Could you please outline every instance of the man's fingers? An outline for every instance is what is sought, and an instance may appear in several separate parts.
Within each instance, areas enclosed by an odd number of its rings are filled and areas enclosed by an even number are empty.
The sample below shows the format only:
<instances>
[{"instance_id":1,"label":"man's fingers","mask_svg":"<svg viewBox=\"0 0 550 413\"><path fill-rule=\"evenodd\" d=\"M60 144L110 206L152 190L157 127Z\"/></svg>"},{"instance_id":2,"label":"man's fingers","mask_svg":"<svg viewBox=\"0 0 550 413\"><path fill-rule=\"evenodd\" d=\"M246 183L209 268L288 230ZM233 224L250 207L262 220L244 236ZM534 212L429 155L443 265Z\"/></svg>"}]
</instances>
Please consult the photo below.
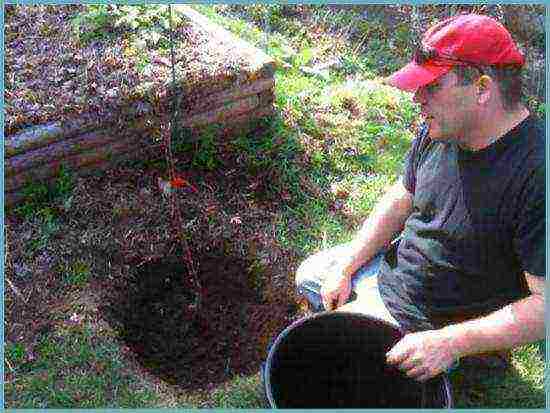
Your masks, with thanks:
<instances>
[{"instance_id":1,"label":"man's fingers","mask_svg":"<svg viewBox=\"0 0 550 413\"><path fill-rule=\"evenodd\" d=\"M322 301L326 311L328 311L332 310L333 302L334 301L332 295L330 294L323 294L322 297Z\"/></svg>"},{"instance_id":2,"label":"man's fingers","mask_svg":"<svg viewBox=\"0 0 550 413\"><path fill-rule=\"evenodd\" d=\"M418 381L423 382L432 378L440 374L442 371L441 369L427 366L423 367L419 365L411 368L403 369L406 375L417 380ZM401 368L402 364L400 367Z\"/></svg>"},{"instance_id":3,"label":"man's fingers","mask_svg":"<svg viewBox=\"0 0 550 413\"><path fill-rule=\"evenodd\" d=\"M433 371L433 370L428 368L428 369L423 370L420 374L418 374L414 377L417 381L424 382L434 377L440 373Z\"/></svg>"},{"instance_id":4,"label":"man's fingers","mask_svg":"<svg viewBox=\"0 0 550 413\"><path fill-rule=\"evenodd\" d=\"M386 361L391 364L398 364L404 361L409 355L413 351L413 347L406 347L402 340L397 343L386 355Z\"/></svg>"},{"instance_id":5,"label":"man's fingers","mask_svg":"<svg viewBox=\"0 0 550 413\"><path fill-rule=\"evenodd\" d=\"M402 370L407 371L419 365L419 362L410 358L408 358L401 362L398 367Z\"/></svg>"},{"instance_id":6,"label":"man's fingers","mask_svg":"<svg viewBox=\"0 0 550 413\"><path fill-rule=\"evenodd\" d=\"M345 294L341 293L338 296L338 307L340 307L344 305L346 303L347 297L345 297Z\"/></svg>"},{"instance_id":7,"label":"man's fingers","mask_svg":"<svg viewBox=\"0 0 550 413\"><path fill-rule=\"evenodd\" d=\"M413 378L418 379L429 375L429 373L425 367L420 366L407 370L405 373L407 376Z\"/></svg>"},{"instance_id":8,"label":"man's fingers","mask_svg":"<svg viewBox=\"0 0 550 413\"><path fill-rule=\"evenodd\" d=\"M416 380L420 382L423 382L432 378L433 376L429 373L425 373L417 377L415 377Z\"/></svg>"}]
</instances>

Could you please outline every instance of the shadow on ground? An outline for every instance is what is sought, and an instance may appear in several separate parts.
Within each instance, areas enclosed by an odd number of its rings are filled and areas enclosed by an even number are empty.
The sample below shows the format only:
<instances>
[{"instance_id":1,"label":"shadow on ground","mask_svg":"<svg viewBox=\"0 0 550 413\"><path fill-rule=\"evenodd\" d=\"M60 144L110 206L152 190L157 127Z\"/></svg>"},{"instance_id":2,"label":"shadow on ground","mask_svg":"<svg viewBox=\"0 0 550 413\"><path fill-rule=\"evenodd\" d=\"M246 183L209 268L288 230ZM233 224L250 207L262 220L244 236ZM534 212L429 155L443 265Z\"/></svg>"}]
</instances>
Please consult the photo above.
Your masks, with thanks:
<instances>
[{"instance_id":1,"label":"shadow on ground","mask_svg":"<svg viewBox=\"0 0 550 413\"><path fill-rule=\"evenodd\" d=\"M482 406L489 408L545 408L545 392L543 388L528 380L512 365L505 372L497 369L479 368L458 369L450 375L455 408L466 408Z\"/></svg>"}]
</instances>

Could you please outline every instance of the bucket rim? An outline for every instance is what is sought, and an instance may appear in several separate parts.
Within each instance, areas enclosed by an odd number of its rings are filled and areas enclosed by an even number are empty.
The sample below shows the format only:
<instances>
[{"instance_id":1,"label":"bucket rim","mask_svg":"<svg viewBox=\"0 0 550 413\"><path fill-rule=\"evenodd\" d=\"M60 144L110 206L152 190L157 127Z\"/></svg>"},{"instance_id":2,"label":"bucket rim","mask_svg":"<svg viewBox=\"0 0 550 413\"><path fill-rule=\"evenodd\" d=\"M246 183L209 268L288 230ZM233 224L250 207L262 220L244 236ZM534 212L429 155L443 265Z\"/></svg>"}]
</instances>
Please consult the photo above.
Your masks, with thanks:
<instances>
[{"instance_id":1,"label":"bucket rim","mask_svg":"<svg viewBox=\"0 0 550 413\"><path fill-rule=\"evenodd\" d=\"M265 392L271 408L277 408L277 407L272 395L270 373L273 359L275 351L283 339L287 336L290 331L311 320L332 315L352 316L367 319L371 321L379 322L399 333L402 337L405 333L399 326L379 317L362 313L346 311L325 311L303 317L287 326L276 338L274 342L270 346L263 374ZM447 383L445 383L446 390L449 390Z\"/></svg>"},{"instance_id":2,"label":"bucket rim","mask_svg":"<svg viewBox=\"0 0 550 413\"><path fill-rule=\"evenodd\" d=\"M290 331L311 320L329 315L338 315L358 317L378 322L397 331L402 338L407 332L399 326L379 317L367 314L345 311L324 311L322 312L306 316L299 319L292 323L279 333L274 342L271 344L262 374L262 379L264 386L264 391L269 403L270 407L274 409L278 408L273 398L272 391L270 374L274 353L283 339L287 336ZM454 404L453 402L451 386L447 372L441 372L438 376L442 381L446 398L445 409L452 409Z\"/></svg>"}]
</instances>

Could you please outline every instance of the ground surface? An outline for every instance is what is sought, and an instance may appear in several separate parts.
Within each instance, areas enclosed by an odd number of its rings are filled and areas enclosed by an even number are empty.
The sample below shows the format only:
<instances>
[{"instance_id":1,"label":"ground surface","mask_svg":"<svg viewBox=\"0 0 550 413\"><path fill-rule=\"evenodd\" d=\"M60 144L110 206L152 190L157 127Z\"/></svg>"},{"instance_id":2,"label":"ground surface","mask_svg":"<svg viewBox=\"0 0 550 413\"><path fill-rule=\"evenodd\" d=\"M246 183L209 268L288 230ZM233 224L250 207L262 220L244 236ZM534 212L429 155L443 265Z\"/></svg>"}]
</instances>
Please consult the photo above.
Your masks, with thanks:
<instances>
[{"instance_id":1,"label":"ground surface","mask_svg":"<svg viewBox=\"0 0 550 413\"><path fill-rule=\"evenodd\" d=\"M277 247L266 240L269 229L269 211L254 205L256 201L242 196L252 183L239 174L232 179L223 176L189 178L198 189L198 193L184 192L177 193L188 225L189 245L203 290L199 318L191 308L195 298L186 284L187 270L169 213L169 203L158 188L156 171L143 171L137 177L131 169L118 169L101 178L80 180L68 212L59 208L55 232L37 252L28 249L28 240L40 239L42 228L40 222L26 223L9 214L6 218L9 258L6 274L24 295L23 299L15 297L7 301L6 339L31 347L40 333L52 329L58 316L63 316L63 306L78 282L67 280L73 262L80 260L89 272L90 291L96 298L85 311L98 322L105 318L121 331L122 338L137 355L144 366L184 388L189 388L224 380L230 375L257 370L269 339L287 324L295 311L288 295L287 272L281 274L274 263ZM244 190L229 194L220 189L226 185ZM282 288L272 297L265 296L275 288ZM259 253L266 255L260 263L255 256ZM209 213L197 212L205 206ZM272 286L269 279L268 273L274 276ZM256 251L254 255L248 255L251 248Z\"/></svg>"},{"instance_id":2,"label":"ground surface","mask_svg":"<svg viewBox=\"0 0 550 413\"><path fill-rule=\"evenodd\" d=\"M296 315L288 279L292 258L278 247L271 236L275 193L261 181L267 174L250 175L245 161L230 143L217 160L225 166L217 172L199 170L185 175L196 190L179 189L172 200L158 183L169 175L162 159L114 169L107 174L71 182L75 186L70 197L37 208L30 217L9 211L5 221L7 233L6 277L10 284L6 297L6 341L13 344L17 360L29 368L44 358L44 343L72 340L56 336L67 327L93 326L91 334L116 336L126 363L133 368L132 376L151 377L153 382L168 383L178 392L207 391L235 376L257 372L269 342ZM147 50L138 50L127 30L115 30L100 38L84 42L71 31L74 18L84 8L79 6L8 7L6 22L6 134L34 124L57 120L91 111L99 117L134 96L138 85L152 81L158 86L169 78L168 49L149 44ZM210 72L235 63L201 47L206 43L205 34L186 26L176 34L194 49L177 48L176 60L197 63L193 69L200 70L200 61L207 61ZM184 256L189 251L201 289L199 304ZM183 212L183 228L178 228L171 207L176 201ZM15 381L25 369L8 369L7 382ZM191 163L184 155L176 160L176 169ZM180 234L189 238L184 248L178 240ZM51 384L56 389L61 379L57 377ZM91 367L102 363L100 356Z\"/></svg>"},{"instance_id":3,"label":"ground surface","mask_svg":"<svg viewBox=\"0 0 550 413\"><path fill-rule=\"evenodd\" d=\"M260 264L255 253L248 257L248 250L269 236L269 209L253 204L263 197L257 177L249 179L238 163L217 175L187 177L199 191L181 191L177 194L187 227L178 231L170 209L170 201L157 184L168 172L141 165L137 168L121 168L101 177L80 180L68 204L51 206L46 213L29 220L8 213L6 220L8 247L7 275L14 289L8 291L6 335L7 341L21 344L32 362L41 337L55 330L58 324L70 322L72 301L84 285L90 293L75 300L83 305L79 311L88 322L98 325L106 321L114 328L138 366L185 390L194 390L225 381L231 376L257 371L271 337L286 325L294 312L284 279L281 290L272 297L266 297L265 292L282 286L275 282L266 289L268 272L277 271L272 262L273 249ZM99 37L85 40L74 34L74 18L85 9L80 6L28 7L8 6L6 13L6 133L10 134L27 126L65 118L91 111L100 117L134 97L139 85L150 83L162 86L170 77L167 45L148 44L137 48L127 27L117 27ZM201 61L207 61L211 73L235 62L215 56L202 48L207 40L204 33L185 25L175 32L177 60L201 70ZM196 304L187 264L183 258L182 245L177 241L178 233L190 236L189 249L202 288L200 306ZM94 19L81 23L84 30L92 31ZM227 186L243 189L230 193L223 190ZM227 259L228 247L235 250Z\"/></svg>"},{"instance_id":4,"label":"ground surface","mask_svg":"<svg viewBox=\"0 0 550 413\"><path fill-rule=\"evenodd\" d=\"M353 43L343 36L348 28L358 29L354 39L360 39L359 26L334 19L322 9L318 26L302 29L316 16L301 5L296 12L277 21L293 36L288 45L274 28L269 50L292 67L277 70L277 118L247 137L194 147L177 155L175 169L192 184L172 193L182 213L182 226L174 218L171 198L162 190L169 173L163 160L153 159L117 168L105 174L74 180L63 198L6 212L6 287L5 291L6 401L10 407L251 407L262 407L258 370L270 340L297 316L292 281L297 265L307 254L345 240L359 225L383 190L395 178L410 141L416 116L408 98L369 82L386 58L386 71L402 63L392 53L406 42L398 37L404 25L395 13L389 30L376 19L363 27L371 40L361 61L350 53L329 82L303 74L299 67L329 60ZM40 47L45 37L73 43L63 6L55 6L55 17L42 5L25 18L19 14L6 17L6 129L12 131L33 122L51 120L46 90L57 98L60 86L47 79L50 74L70 69L72 64L47 66L56 50ZM513 352L513 367L504 381L500 377L492 383L466 383L458 371L451 377L458 407L542 407L544 403L543 368L540 346L527 346ZM260 46L265 37L248 26L227 25ZM186 244L204 297L199 304L185 256ZM79 81L63 99L89 99L85 81ZM131 54L119 58L126 65L129 90L132 86ZM391 34L394 48L380 41ZM93 53L93 49L78 48L78 53ZM83 59L98 67L90 54ZM30 55L28 68L20 56ZM24 29L35 33L23 40ZM29 90L36 90L39 96L29 97ZM71 100L66 104L72 108L80 107Z\"/></svg>"}]
</instances>

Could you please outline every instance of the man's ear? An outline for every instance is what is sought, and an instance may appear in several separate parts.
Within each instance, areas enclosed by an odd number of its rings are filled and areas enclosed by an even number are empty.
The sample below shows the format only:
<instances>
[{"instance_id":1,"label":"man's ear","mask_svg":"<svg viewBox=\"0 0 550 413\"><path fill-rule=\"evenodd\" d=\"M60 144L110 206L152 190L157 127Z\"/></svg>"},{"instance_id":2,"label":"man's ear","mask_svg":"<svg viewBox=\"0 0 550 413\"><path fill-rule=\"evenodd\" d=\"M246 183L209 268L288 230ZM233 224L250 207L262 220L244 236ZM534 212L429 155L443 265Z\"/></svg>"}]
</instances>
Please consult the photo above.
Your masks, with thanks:
<instances>
[{"instance_id":1,"label":"man's ear","mask_svg":"<svg viewBox=\"0 0 550 413\"><path fill-rule=\"evenodd\" d=\"M487 75L482 75L477 79L475 83L477 94L478 103L482 104L486 104L490 100L491 96L492 87L494 83L491 77Z\"/></svg>"}]
</instances>

